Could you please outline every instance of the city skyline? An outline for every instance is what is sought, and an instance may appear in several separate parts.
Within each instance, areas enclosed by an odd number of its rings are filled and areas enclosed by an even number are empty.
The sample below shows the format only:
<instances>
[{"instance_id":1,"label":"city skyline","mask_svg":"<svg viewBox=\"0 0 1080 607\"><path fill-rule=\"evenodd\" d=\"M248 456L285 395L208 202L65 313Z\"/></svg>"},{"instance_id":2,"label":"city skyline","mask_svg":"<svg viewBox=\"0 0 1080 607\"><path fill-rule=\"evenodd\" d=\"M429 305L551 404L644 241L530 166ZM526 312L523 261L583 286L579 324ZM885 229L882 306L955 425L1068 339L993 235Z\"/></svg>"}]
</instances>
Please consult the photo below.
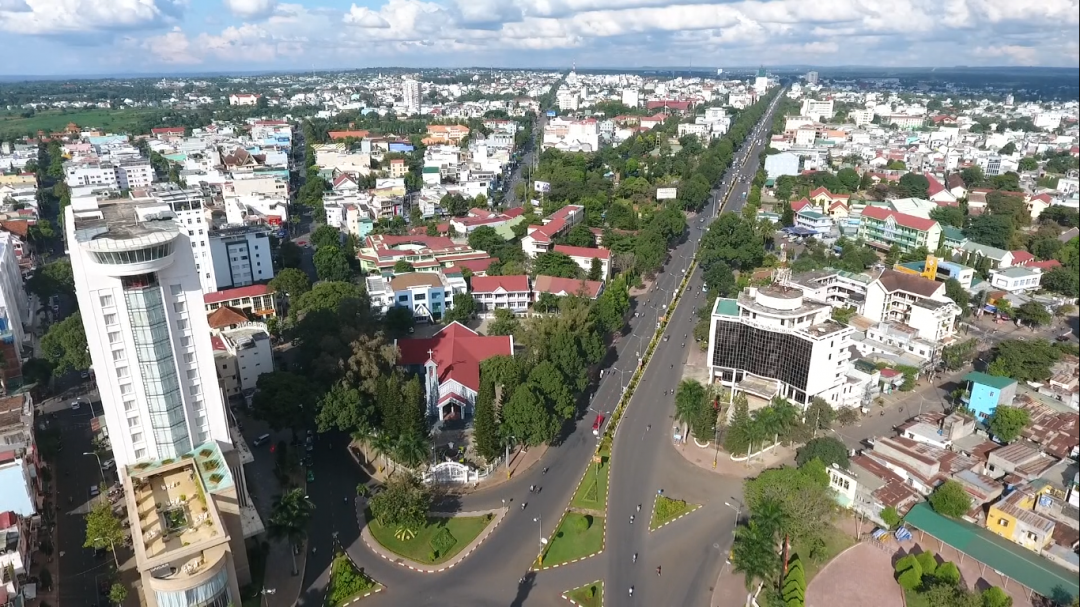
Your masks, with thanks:
<instances>
[{"instance_id":1,"label":"city skyline","mask_svg":"<svg viewBox=\"0 0 1080 607\"><path fill-rule=\"evenodd\" d=\"M1072 68L1080 64L1080 12L1074 0L1054 0L1034 5L956 0L944 6L921 0L867 7L854 0L824 7L794 0L666 3L653 0L533 0L466 2L307 0L295 3L259 0L0 0L0 50L21 60L6 69L7 75L78 75L364 68L389 65L404 67L461 67L494 64L507 68L561 68L574 64L596 68L633 68L649 65L850 65L856 48L860 65L925 67L1023 65Z\"/></svg>"}]
</instances>

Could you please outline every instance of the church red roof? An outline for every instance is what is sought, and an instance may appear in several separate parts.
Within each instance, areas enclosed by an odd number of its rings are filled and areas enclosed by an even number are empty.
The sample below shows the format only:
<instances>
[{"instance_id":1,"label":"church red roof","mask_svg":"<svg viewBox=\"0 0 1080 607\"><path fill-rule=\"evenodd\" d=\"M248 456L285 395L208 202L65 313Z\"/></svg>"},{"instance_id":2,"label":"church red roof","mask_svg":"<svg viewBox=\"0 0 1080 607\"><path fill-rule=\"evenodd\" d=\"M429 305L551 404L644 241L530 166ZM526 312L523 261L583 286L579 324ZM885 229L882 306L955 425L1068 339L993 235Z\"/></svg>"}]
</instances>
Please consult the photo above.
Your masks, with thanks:
<instances>
[{"instance_id":1,"label":"church red roof","mask_svg":"<svg viewBox=\"0 0 1080 607\"><path fill-rule=\"evenodd\" d=\"M431 338L398 340L397 344L400 353L399 364L410 366L423 366L431 359L435 362L438 372L439 385L451 379L475 391L479 391L480 371L480 362L496 356L513 354L513 341L511 336L482 336L461 324L455 322L448 325Z\"/></svg>"}]
</instances>

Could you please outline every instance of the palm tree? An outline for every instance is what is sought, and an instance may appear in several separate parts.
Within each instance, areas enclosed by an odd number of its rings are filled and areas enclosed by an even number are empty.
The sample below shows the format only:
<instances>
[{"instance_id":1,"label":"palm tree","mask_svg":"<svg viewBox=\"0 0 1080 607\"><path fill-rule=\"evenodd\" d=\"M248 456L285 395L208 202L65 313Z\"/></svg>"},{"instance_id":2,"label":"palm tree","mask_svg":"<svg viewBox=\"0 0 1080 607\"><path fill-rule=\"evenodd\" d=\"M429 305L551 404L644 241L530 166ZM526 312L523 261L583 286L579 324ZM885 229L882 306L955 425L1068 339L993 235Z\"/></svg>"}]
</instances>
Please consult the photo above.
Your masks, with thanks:
<instances>
[{"instance_id":1,"label":"palm tree","mask_svg":"<svg viewBox=\"0 0 1080 607\"><path fill-rule=\"evenodd\" d=\"M428 456L429 450L429 444L427 438L419 434L408 432L399 436L392 449L396 460L411 468L417 468L425 462Z\"/></svg>"},{"instance_id":2,"label":"palm tree","mask_svg":"<svg viewBox=\"0 0 1080 607\"><path fill-rule=\"evenodd\" d=\"M754 517L747 526L737 528L735 540L732 551L734 570L744 574L745 583L748 590L752 590L755 582L770 582L776 579L781 569L781 559L770 536L769 532L758 525Z\"/></svg>"},{"instance_id":3,"label":"palm tree","mask_svg":"<svg viewBox=\"0 0 1080 607\"><path fill-rule=\"evenodd\" d=\"M314 505L301 488L294 488L279 497L274 504L268 521L267 532L273 540L288 540L293 566L293 576L298 573L293 547L302 542L307 536L306 529L311 517Z\"/></svg>"},{"instance_id":4,"label":"palm tree","mask_svg":"<svg viewBox=\"0 0 1080 607\"><path fill-rule=\"evenodd\" d=\"M676 421L686 426L688 430L706 397L705 389L699 382L692 380L683 380L679 385L676 392L675 401L676 408L675 417Z\"/></svg>"},{"instance_id":5,"label":"palm tree","mask_svg":"<svg viewBox=\"0 0 1080 607\"><path fill-rule=\"evenodd\" d=\"M395 443L394 439L384 432L373 435L368 444L369 448L373 451L376 458L382 458L383 462L382 468L385 469L388 465L389 455L393 452Z\"/></svg>"},{"instance_id":6,"label":"palm tree","mask_svg":"<svg viewBox=\"0 0 1080 607\"><path fill-rule=\"evenodd\" d=\"M753 515L753 520L763 536L770 538L774 551L786 532L786 515L781 506L780 502L774 499L766 499L759 504Z\"/></svg>"}]
</instances>

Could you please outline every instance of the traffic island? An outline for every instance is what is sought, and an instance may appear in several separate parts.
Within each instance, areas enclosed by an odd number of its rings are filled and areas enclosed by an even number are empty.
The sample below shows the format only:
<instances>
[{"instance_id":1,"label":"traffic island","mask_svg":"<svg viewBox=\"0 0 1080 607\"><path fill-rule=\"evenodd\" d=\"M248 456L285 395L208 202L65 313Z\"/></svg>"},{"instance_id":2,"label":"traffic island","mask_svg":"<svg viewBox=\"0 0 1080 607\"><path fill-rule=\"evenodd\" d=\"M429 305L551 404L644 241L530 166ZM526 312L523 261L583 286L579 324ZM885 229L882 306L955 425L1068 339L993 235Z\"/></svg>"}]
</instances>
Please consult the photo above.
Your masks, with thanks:
<instances>
[{"instance_id":1,"label":"traffic island","mask_svg":"<svg viewBox=\"0 0 1080 607\"><path fill-rule=\"evenodd\" d=\"M358 568L345 553L339 552L335 556L332 563L326 598L326 607L344 607L383 590L382 586L364 573L363 569Z\"/></svg>"},{"instance_id":2,"label":"traffic island","mask_svg":"<svg viewBox=\"0 0 1080 607\"><path fill-rule=\"evenodd\" d=\"M430 517L422 528L408 529L383 526L374 518L369 510L365 510L368 528L372 538L386 550L420 565L428 566L439 565L452 559L476 540L492 521L494 517L491 513L478 516Z\"/></svg>"},{"instance_id":3,"label":"traffic island","mask_svg":"<svg viewBox=\"0 0 1080 607\"><path fill-rule=\"evenodd\" d=\"M601 450L595 454L580 482L570 503L571 508L576 510L593 512L601 514L606 512L610 461L610 456L607 451Z\"/></svg>"},{"instance_id":4,"label":"traffic island","mask_svg":"<svg viewBox=\"0 0 1080 607\"><path fill-rule=\"evenodd\" d=\"M588 558L603 552L605 517L573 512L566 512L554 533L544 547L543 551L534 564L536 569L549 569Z\"/></svg>"},{"instance_id":5,"label":"traffic island","mask_svg":"<svg viewBox=\"0 0 1080 607\"><path fill-rule=\"evenodd\" d=\"M561 596L573 605L580 607L603 607L604 586L603 581L599 580L590 584L564 592Z\"/></svg>"},{"instance_id":6,"label":"traffic island","mask_svg":"<svg viewBox=\"0 0 1080 607\"><path fill-rule=\"evenodd\" d=\"M662 495L658 495L654 503L649 527L650 531L654 531L675 521L687 515L700 507L700 504L692 504L683 500L675 499Z\"/></svg>"}]
</instances>

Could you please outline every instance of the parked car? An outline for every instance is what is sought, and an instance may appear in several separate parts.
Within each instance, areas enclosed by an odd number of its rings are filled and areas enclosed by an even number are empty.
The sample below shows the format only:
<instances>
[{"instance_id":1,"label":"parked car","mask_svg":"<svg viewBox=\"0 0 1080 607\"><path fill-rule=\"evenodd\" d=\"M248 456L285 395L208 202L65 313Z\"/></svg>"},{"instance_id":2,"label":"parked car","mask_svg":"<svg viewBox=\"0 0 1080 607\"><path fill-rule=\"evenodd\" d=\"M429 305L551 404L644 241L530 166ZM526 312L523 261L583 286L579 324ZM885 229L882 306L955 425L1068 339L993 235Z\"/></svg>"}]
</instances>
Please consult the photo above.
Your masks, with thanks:
<instances>
[{"instance_id":1,"label":"parked car","mask_svg":"<svg viewBox=\"0 0 1080 607\"><path fill-rule=\"evenodd\" d=\"M108 459L102 463L102 469L106 470L110 470L115 468L116 464L114 459Z\"/></svg>"},{"instance_id":2,"label":"parked car","mask_svg":"<svg viewBox=\"0 0 1080 607\"><path fill-rule=\"evenodd\" d=\"M81 399L76 399L78 400L73 401L70 406L71 410L79 410L81 406Z\"/></svg>"},{"instance_id":3,"label":"parked car","mask_svg":"<svg viewBox=\"0 0 1080 607\"><path fill-rule=\"evenodd\" d=\"M94 484L92 486L91 484L89 491L90 491L90 495L91 497L95 497L99 495L100 493L100 489L98 485Z\"/></svg>"}]
</instances>

